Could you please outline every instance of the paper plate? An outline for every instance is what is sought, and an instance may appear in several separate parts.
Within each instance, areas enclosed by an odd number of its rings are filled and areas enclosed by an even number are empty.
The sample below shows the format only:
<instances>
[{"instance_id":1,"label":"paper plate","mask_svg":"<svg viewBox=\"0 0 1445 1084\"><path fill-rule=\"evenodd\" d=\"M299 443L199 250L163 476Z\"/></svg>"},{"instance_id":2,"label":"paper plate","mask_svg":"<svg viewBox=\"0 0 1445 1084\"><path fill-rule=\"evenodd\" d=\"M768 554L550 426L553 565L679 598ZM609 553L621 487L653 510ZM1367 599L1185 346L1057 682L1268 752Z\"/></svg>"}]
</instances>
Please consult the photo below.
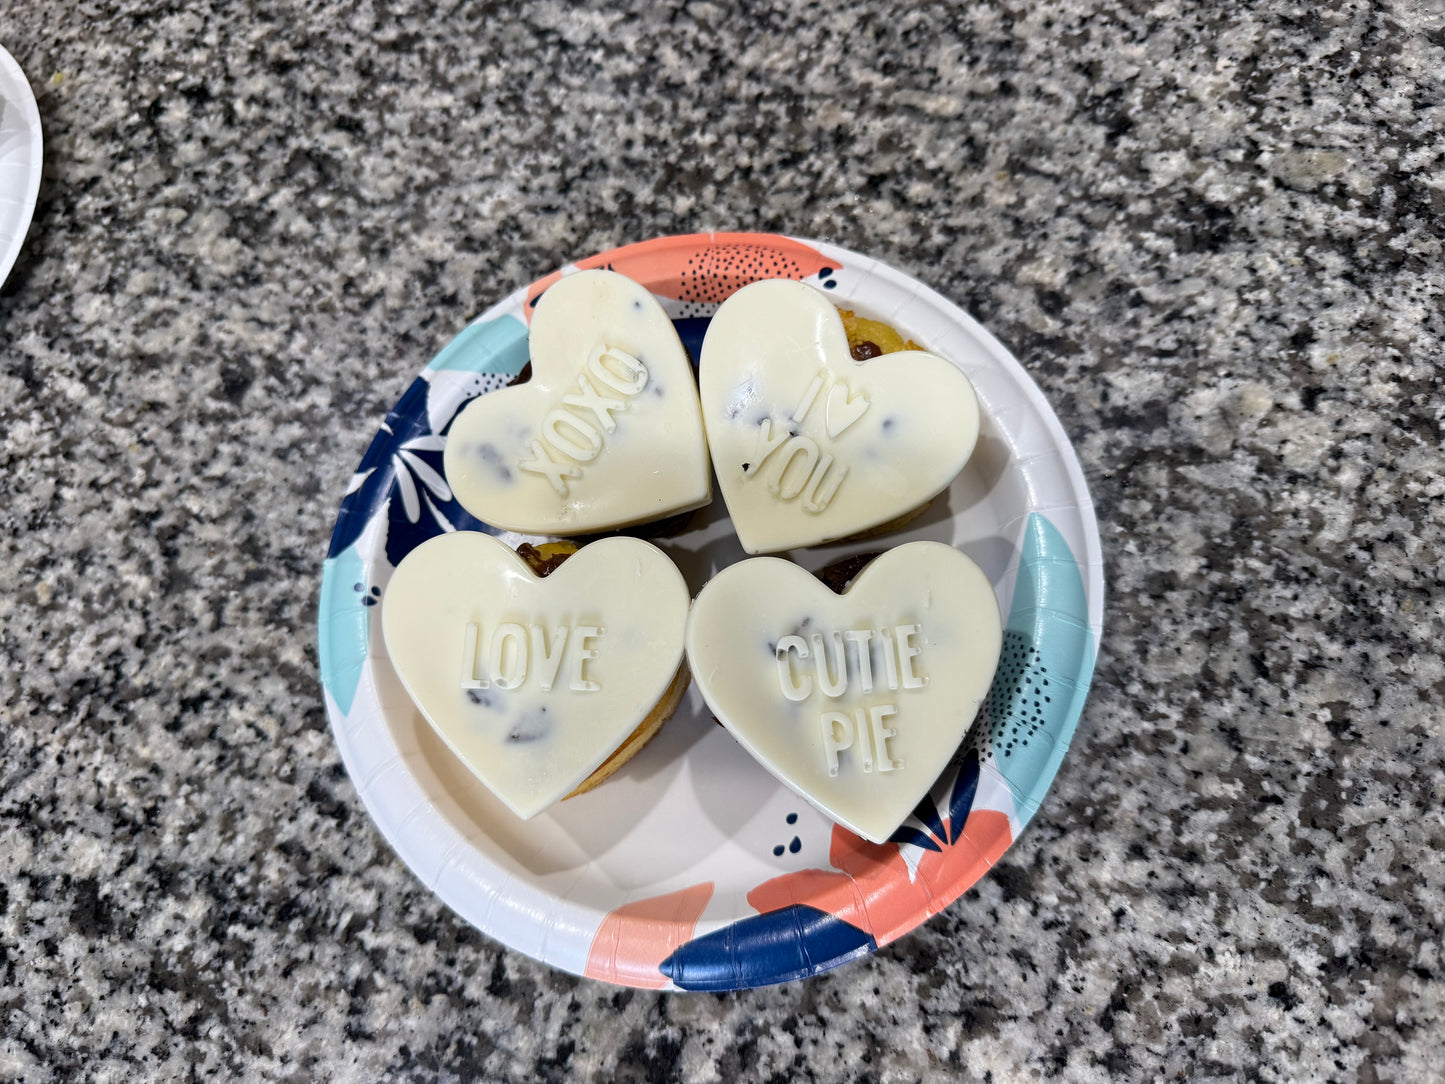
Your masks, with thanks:
<instances>
[{"instance_id":1,"label":"paper plate","mask_svg":"<svg viewBox=\"0 0 1445 1084\"><path fill-rule=\"evenodd\" d=\"M40 120L35 97L23 72L8 52L0 47L0 285L5 281L20 251L33 215L41 177L42 157L42 138Z\"/></svg>"},{"instance_id":2,"label":"paper plate","mask_svg":"<svg viewBox=\"0 0 1445 1084\"><path fill-rule=\"evenodd\" d=\"M417 876L463 918L510 947L571 972L635 987L728 990L798 979L876 950L949 905L1000 858L1040 805L1069 746L1089 684L1102 625L1102 565L1094 512L1071 444L1041 394L1015 359L970 317L922 284L870 258L824 243L774 235L718 234L659 238L592 257L512 294L473 322L428 365L384 420L342 502L323 575L319 622L321 670L329 716L344 762L377 826ZM816 570L845 555L927 538L954 544L979 562L994 584L1006 622L1003 656L984 711L934 789L887 844L872 845L830 823L755 763L711 717L694 688L659 736L605 786L520 822L461 766L412 705L388 663L377 607L396 562L426 538L455 529L490 530L456 505L440 469L449 426L466 401L504 385L528 361L527 320L541 291L571 270L609 266L645 284L668 309L695 358L709 315L731 291L757 278L790 277L811 283L843 306L884 321L963 368L977 388L986 418L977 453L949 490L903 532L867 543L796 551L786 556ZM719 497L677 533L651 538L676 561L695 593L715 571L743 557Z\"/></svg>"}]
</instances>

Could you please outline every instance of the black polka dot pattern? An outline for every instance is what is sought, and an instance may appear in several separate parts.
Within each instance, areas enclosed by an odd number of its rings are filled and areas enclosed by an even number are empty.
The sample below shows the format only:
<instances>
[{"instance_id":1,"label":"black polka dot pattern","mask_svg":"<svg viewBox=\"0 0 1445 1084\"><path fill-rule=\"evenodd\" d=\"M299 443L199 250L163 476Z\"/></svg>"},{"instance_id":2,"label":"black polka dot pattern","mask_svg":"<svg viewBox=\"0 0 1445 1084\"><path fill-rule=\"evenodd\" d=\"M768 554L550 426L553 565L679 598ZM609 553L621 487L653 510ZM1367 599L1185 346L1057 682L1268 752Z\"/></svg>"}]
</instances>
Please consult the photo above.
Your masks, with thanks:
<instances>
[{"instance_id":1,"label":"black polka dot pattern","mask_svg":"<svg viewBox=\"0 0 1445 1084\"><path fill-rule=\"evenodd\" d=\"M985 701L983 717L973 729L975 746L982 755L991 748L997 758L1005 759L1027 747L1031 738L1045 726L1048 717L1046 705L1051 704L1053 691L1047 668L1042 666L1039 653L1023 633L1007 629L1004 634L1002 655L991 689Z\"/></svg>"},{"instance_id":2,"label":"black polka dot pattern","mask_svg":"<svg viewBox=\"0 0 1445 1084\"><path fill-rule=\"evenodd\" d=\"M719 303L742 287L756 281L777 278L802 279L805 274L803 267L794 260L761 246L746 244L726 244L716 246L690 260L682 277L680 300L686 303Z\"/></svg>"}]
</instances>

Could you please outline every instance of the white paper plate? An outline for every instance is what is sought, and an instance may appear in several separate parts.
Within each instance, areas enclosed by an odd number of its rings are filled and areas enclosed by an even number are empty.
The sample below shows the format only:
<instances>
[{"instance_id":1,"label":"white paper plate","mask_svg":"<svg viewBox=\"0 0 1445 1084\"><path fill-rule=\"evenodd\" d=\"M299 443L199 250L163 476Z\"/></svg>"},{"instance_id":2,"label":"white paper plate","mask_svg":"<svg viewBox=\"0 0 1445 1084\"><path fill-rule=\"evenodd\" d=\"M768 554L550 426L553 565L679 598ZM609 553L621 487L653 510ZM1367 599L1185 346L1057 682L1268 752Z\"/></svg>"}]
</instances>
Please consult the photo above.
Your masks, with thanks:
<instances>
[{"instance_id":1,"label":"white paper plate","mask_svg":"<svg viewBox=\"0 0 1445 1084\"><path fill-rule=\"evenodd\" d=\"M593 257L512 294L471 324L422 372L384 422L343 499L323 577L319 622L321 669L332 727L345 763L376 825L420 879L460 915L500 942L568 971L631 986L720 990L769 984L813 974L885 945L947 906L998 860L1040 805L1068 748L1089 684L1103 617L1102 563L1092 504L1071 445L1045 400L1016 360L972 319L927 287L872 259L831 245L771 235L721 234L660 238ZM948 491L904 531L869 543L792 552L791 559L816 570L846 555L924 538L956 544L989 573L1006 619L1004 654L984 711L935 788L888 844L871 845L831 824L754 762L712 719L694 688L658 738L605 785L526 822L519 821L463 768L410 703L387 660L376 605L398 560L419 542L448 529L488 529L459 508L440 474L447 427L468 399L503 386L527 362L527 319L540 292L566 272L610 265L647 286L667 307L694 356L708 317L725 295L755 278L792 277L811 282L842 305L886 322L963 368L978 390L986 418L977 453ZM695 593L715 571L743 557L719 498L678 533L651 539L676 561Z\"/></svg>"},{"instance_id":2,"label":"white paper plate","mask_svg":"<svg viewBox=\"0 0 1445 1084\"><path fill-rule=\"evenodd\" d=\"M32 218L40 183L42 163L42 133L36 100L23 71L7 51L0 47L0 285L5 281L16 260Z\"/></svg>"}]
</instances>

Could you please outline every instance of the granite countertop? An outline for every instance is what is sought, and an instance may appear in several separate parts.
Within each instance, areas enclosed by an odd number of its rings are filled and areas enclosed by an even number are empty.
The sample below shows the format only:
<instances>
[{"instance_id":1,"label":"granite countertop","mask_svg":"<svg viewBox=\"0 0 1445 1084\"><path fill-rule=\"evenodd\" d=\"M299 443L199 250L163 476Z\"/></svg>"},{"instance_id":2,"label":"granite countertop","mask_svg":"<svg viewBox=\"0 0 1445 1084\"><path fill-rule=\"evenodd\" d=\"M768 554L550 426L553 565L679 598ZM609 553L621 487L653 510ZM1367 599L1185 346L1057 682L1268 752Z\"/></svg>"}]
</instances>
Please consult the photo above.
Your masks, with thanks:
<instances>
[{"instance_id":1,"label":"granite countertop","mask_svg":"<svg viewBox=\"0 0 1445 1084\"><path fill-rule=\"evenodd\" d=\"M1431 4L836 4L808 15L797 5L508 4L72 3L38 0L0 13L0 39L32 80L46 136L44 180L26 247L0 295L0 705L0 1077L46 1081L201 1077L302 1080L1428 1080L1445 1065L1445 743L1445 479L1440 382L1445 325L1445 12ZM994 871L937 918L871 957L807 981L729 995L635 993L557 972L492 942L452 915L397 859L367 817L327 727L314 641L320 568L338 502L382 415L441 344L498 297L573 258L655 235L711 229L778 231L830 240L884 259L963 305L1020 357L1074 439L1102 525L1109 607L1094 688L1072 750L1043 809Z\"/></svg>"}]
</instances>

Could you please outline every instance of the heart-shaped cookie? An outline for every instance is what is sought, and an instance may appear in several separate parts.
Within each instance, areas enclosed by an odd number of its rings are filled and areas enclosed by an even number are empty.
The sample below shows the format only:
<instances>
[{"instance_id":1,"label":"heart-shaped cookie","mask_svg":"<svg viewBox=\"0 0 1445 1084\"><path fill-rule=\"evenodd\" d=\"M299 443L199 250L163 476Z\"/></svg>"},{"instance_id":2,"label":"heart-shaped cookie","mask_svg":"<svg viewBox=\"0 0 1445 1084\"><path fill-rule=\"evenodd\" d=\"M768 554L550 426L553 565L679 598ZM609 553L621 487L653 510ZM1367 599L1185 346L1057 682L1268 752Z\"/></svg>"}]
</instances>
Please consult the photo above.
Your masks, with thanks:
<instances>
[{"instance_id":1,"label":"heart-shaped cookie","mask_svg":"<svg viewBox=\"0 0 1445 1084\"><path fill-rule=\"evenodd\" d=\"M714 714L766 769L837 823L873 842L884 842L923 798L959 745L990 686L1000 655L1002 633L998 603L986 575L964 554L939 542L915 542L891 550L870 563L840 596L795 564L776 558L751 559L728 567L707 584L694 602L687 629L687 655L695 683Z\"/></svg>"},{"instance_id":2,"label":"heart-shaped cookie","mask_svg":"<svg viewBox=\"0 0 1445 1084\"><path fill-rule=\"evenodd\" d=\"M449 431L444 457L445 476L459 502L474 516L494 526L518 532L561 535L589 533L654 520L702 506L711 499L710 471L693 371L673 324L660 304L642 285L614 272L593 269L562 278L540 297L528 334L533 375L528 382L479 397L461 412Z\"/></svg>"},{"instance_id":3,"label":"heart-shaped cookie","mask_svg":"<svg viewBox=\"0 0 1445 1084\"><path fill-rule=\"evenodd\" d=\"M861 362L853 360L840 314L821 293L804 283L770 279L744 287L723 303L711 321L701 350L700 391L707 438L719 484L743 549L756 554L815 545L887 524L926 503L946 487L967 462L977 440L980 408L972 384L959 369L934 354L907 350Z\"/></svg>"},{"instance_id":4,"label":"heart-shaped cookie","mask_svg":"<svg viewBox=\"0 0 1445 1084\"><path fill-rule=\"evenodd\" d=\"M630 537L607 538L582 548L543 580L515 552L493 537L474 532L456 532L435 537L413 550L395 570L382 599L382 627L388 655L408 694L441 737L474 774L521 818L529 818L573 791L638 729L672 687L680 666L690 593L675 565L657 547Z\"/></svg>"}]
</instances>

